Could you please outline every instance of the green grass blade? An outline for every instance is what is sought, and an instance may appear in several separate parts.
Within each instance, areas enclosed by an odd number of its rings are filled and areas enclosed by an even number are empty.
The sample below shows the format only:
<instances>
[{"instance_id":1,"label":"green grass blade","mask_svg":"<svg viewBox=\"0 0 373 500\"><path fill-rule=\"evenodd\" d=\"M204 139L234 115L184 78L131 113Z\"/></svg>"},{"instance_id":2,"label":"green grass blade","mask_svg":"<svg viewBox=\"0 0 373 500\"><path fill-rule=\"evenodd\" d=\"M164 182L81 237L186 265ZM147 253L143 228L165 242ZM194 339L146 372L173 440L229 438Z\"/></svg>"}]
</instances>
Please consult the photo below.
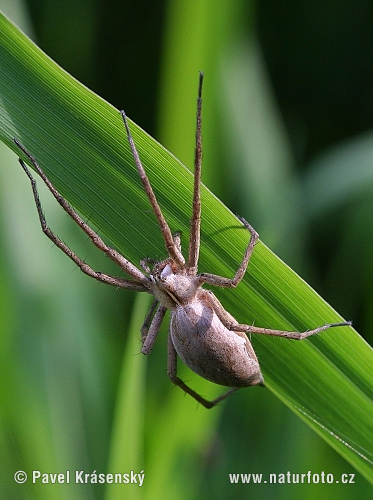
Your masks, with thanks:
<instances>
[{"instance_id":1,"label":"green grass blade","mask_svg":"<svg viewBox=\"0 0 373 500\"><path fill-rule=\"evenodd\" d=\"M371 186L373 182L372 155L373 157L373 140L372 133L368 132L334 147L312 162L309 168L309 173L304 180L307 199L307 203L313 216L318 216L332 209L337 205L353 198L359 196L363 193L366 186ZM315 203L315 192L317 192L317 203Z\"/></svg>"},{"instance_id":2,"label":"green grass blade","mask_svg":"<svg viewBox=\"0 0 373 500\"><path fill-rule=\"evenodd\" d=\"M165 253L159 230L140 185L118 111L87 89L56 65L4 17L0 15L0 138L17 153L11 137L17 137L38 160L57 187L80 212L91 220L114 246L135 263L145 256L163 257ZM373 357L371 348L350 328L338 328L301 343L271 338L253 338L268 388L298 414L367 478L373 482L373 426L372 419ZM248 273L238 289L233 291L218 291L219 297L227 308L239 321L273 328L305 330L327 322L340 321L340 316L263 244L258 243ZM183 230L183 245L185 249L191 209L192 175L173 156L133 123L131 129L140 154L164 213L172 229ZM204 187L202 191L203 227L200 269L232 277L248 240L248 234L230 211ZM1 168L20 168L15 159L13 164Z\"/></svg>"},{"instance_id":3,"label":"green grass blade","mask_svg":"<svg viewBox=\"0 0 373 500\"><path fill-rule=\"evenodd\" d=\"M138 333L150 304L148 295L140 294L136 299L128 331L129 336L125 353L123 357L122 371L119 382L119 391L117 397L117 403L110 447L110 453L108 471L123 471L128 474L132 469L137 474L145 474L143 453L144 443L144 401L145 367L144 358L138 354L139 346L139 337ZM105 500L118 500L123 498L123 484L111 485L107 485ZM143 499L143 489L137 484L126 484L126 493L130 493L131 499L138 500Z\"/></svg>"}]
</instances>

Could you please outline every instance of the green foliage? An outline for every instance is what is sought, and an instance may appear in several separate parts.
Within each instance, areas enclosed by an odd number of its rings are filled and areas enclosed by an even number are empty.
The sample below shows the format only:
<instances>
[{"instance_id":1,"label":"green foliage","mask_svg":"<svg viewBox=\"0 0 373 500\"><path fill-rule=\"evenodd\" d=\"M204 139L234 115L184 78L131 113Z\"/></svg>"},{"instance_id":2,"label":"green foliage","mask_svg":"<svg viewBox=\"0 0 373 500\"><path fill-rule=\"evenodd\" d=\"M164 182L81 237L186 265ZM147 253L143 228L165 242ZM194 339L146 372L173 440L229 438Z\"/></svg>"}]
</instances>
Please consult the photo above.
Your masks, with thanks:
<instances>
[{"instance_id":1,"label":"green foliage","mask_svg":"<svg viewBox=\"0 0 373 500\"><path fill-rule=\"evenodd\" d=\"M2 15L0 21L0 139L18 154L11 137L17 137L36 158L59 190L104 236L114 246L135 264L144 256L162 257L165 252L160 233L138 179L118 111L71 77L46 56ZM108 468L145 470L145 488L134 493L140 498L194 498L202 481L202 472L193 462L196 454L202 455L211 444L213 430L218 422L220 409L209 412L196 407L195 403L163 383L162 393L153 382L148 390L143 373L145 360L140 357L134 340L147 306L146 300L141 297L133 310L131 326L126 332L130 338L124 358L116 403L115 425L111 427L106 390L116 377L95 371L98 365L106 371L99 354L118 365L116 355L105 344L105 338L99 338L93 317L80 318L81 330L80 346L62 332L65 318L53 336L61 350L66 348L63 340L92 356L78 356L73 365L81 373L87 408L96 409L97 420L90 423L104 426L103 439L111 433L111 443L102 443L90 455L96 458L105 451L110 456ZM352 328L338 328L301 343L278 339L257 337L252 339L259 356L267 387L363 475L372 482L373 444L372 413L372 350ZM237 290L217 292L224 305L238 320L262 326L302 331L326 323L340 321L340 316L261 242L257 246L246 277ZM59 465L76 464L77 470L83 466L74 460L73 446L65 448L65 457L59 459L59 450L68 431L62 432L51 452L48 436L58 435L61 423L55 396L44 402L44 392L36 388L37 398L31 399L32 392L23 387L20 397L28 412L23 416L13 416L14 399L10 396L28 375L27 369L36 370L34 381L42 379L46 387L58 376L52 358L38 371L28 356L26 364L9 339L4 344L13 363L2 367L2 385L6 378L13 388L2 404L2 422L12 429L18 443L25 443L26 432L33 438L19 453L31 468L57 469ZM185 249L191 208L192 175L178 160L132 122L131 128L138 150L165 215L172 229L182 229ZM202 191L203 227L200 269L228 276L233 275L249 237L234 216L207 188ZM217 395L220 389L204 383L188 372L182 371L190 383L208 397ZM77 411L69 414L77 436L89 417ZM82 283L76 291L75 300L84 301L86 281L80 274L73 278ZM57 489L40 487L40 498L62 498ZM189 468L189 489L181 488L187 471L180 468L181 452ZM4 318L10 317L7 329L16 316L9 305L4 305ZM75 445L80 456L85 456L88 440ZM85 462L93 470L99 466L92 457ZM107 489L107 499L116 499L116 490ZM74 298L66 298L65 308L73 309ZM169 53L169 64L177 74L178 70ZM163 135L167 138L167 120L164 116ZM43 350L48 339L42 338L38 347ZM166 378L164 366L159 369L161 380ZM27 330L24 323L19 334L23 339ZM6 437L2 436L5 451L9 445ZM162 404L152 399L153 394L162 399ZM172 109L183 109L174 100ZM77 408L80 404L78 395L73 401ZM120 450L127 444L127 452L121 455ZM207 105L206 125L211 112ZM93 383L98 396L91 394ZM100 466L104 469L106 461L101 458ZM68 390L73 377L63 387ZM49 415L52 402L55 414ZM36 301L39 311L43 302ZM32 458L39 455L35 466ZM77 489L74 498L81 498ZM14 170L18 166L14 155Z\"/></svg>"}]
</instances>

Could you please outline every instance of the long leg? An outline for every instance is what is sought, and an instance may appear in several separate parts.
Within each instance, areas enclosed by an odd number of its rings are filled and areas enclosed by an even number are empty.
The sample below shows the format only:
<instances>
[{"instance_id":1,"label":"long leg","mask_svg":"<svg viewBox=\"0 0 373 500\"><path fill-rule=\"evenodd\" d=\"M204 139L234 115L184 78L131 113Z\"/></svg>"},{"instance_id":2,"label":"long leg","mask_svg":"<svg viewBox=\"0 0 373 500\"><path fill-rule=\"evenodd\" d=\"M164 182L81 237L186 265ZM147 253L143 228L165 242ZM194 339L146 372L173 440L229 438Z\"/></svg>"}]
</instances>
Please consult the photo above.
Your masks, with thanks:
<instances>
[{"instance_id":1,"label":"long leg","mask_svg":"<svg viewBox=\"0 0 373 500\"><path fill-rule=\"evenodd\" d=\"M154 299L145 319L140 331L141 332L141 336L142 344L144 344L144 342L148 333L154 314L157 308L158 308L159 302L157 299Z\"/></svg>"},{"instance_id":2,"label":"long leg","mask_svg":"<svg viewBox=\"0 0 373 500\"><path fill-rule=\"evenodd\" d=\"M298 340L302 340L310 336L321 332L332 327L345 326L351 326L351 321L323 325L317 328L303 332L285 331L281 330L264 328L252 326L253 325L240 324L225 310L213 293L206 290L204 292L206 299L217 315L223 324L229 331L240 332L260 334L274 336L278 336Z\"/></svg>"},{"instance_id":3,"label":"long leg","mask_svg":"<svg viewBox=\"0 0 373 500\"><path fill-rule=\"evenodd\" d=\"M224 393L212 401L207 400L193 390L180 379L177 375L177 354L170 335L169 333L168 340L168 375L170 379L175 385L179 387L201 404L206 408L209 409L215 406L226 398L239 388L233 388Z\"/></svg>"},{"instance_id":4,"label":"long leg","mask_svg":"<svg viewBox=\"0 0 373 500\"><path fill-rule=\"evenodd\" d=\"M51 192L62 207L90 238L94 244L120 266L126 272L135 278L137 281L128 280L118 277L110 276L100 272L95 271L81 259L59 238L51 231L46 222L42 209L36 185L36 182L23 160L19 159L20 163L27 175L31 183L34 198L42 229L49 239L59 248L72 260L76 263L79 268L86 274L102 282L118 287L131 289L137 291L147 291L148 278L144 275L134 266L117 252L106 245L101 239L80 217L54 187L44 173L36 161L18 141L14 140L18 147L27 155L37 171Z\"/></svg>"},{"instance_id":5,"label":"long leg","mask_svg":"<svg viewBox=\"0 0 373 500\"><path fill-rule=\"evenodd\" d=\"M141 330L143 342L141 353L145 354L149 354L152 349L160 329L163 320L167 309L161 305L157 305L157 301L154 302L150 311ZM157 309L151 321L150 326L148 326L150 321L150 316L154 311L157 306Z\"/></svg>"},{"instance_id":6,"label":"long leg","mask_svg":"<svg viewBox=\"0 0 373 500\"><path fill-rule=\"evenodd\" d=\"M201 203L200 192L201 175L202 153L201 125L202 103L202 96L203 74L201 71L200 73L197 105L196 128L195 160L194 162L194 179L193 208L190 226L190 234L188 258L188 275L196 276L198 263L200 244Z\"/></svg>"},{"instance_id":7,"label":"long leg","mask_svg":"<svg viewBox=\"0 0 373 500\"><path fill-rule=\"evenodd\" d=\"M146 355L150 353L156 340L162 322L166 312L166 308L160 305L158 300L156 298L153 302L151 307L141 328L142 346L141 352ZM146 258L141 261L141 265L147 273L151 273L148 263L156 264L155 263L154 259ZM173 233L173 238L176 246L181 252L181 236L180 232Z\"/></svg>"},{"instance_id":8,"label":"long leg","mask_svg":"<svg viewBox=\"0 0 373 500\"><path fill-rule=\"evenodd\" d=\"M207 283L214 286L218 286L222 287L233 288L237 286L242 279L245 273L255 245L259 237L258 233L251 226L244 218L239 218L243 224L249 231L251 235L250 240L245 252L244 256L236 273L233 278L227 278L212 274L208 273L202 273L198 276L200 284Z\"/></svg>"},{"instance_id":9,"label":"long leg","mask_svg":"<svg viewBox=\"0 0 373 500\"><path fill-rule=\"evenodd\" d=\"M348 321L344 322L330 324L326 324L314 329L303 332L285 331L273 329L262 328L253 326L249 326L247 330L244 330L248 333L262 334L266 335L283 337L296 340L302 340L310 336L321 332L330 328L342 326L351 326L352 322ZM238 324L231 327L233 331L242 331L242 327L246 327L249 325L242 325Z\"/></svg>"},{"instance_id":10,"label":"long leg","mask_svg":"<svg viewBox=\"0 0 373 500\"><path fill-rule=\"evenodd\" d=\"M146 194L150 202L162 232L168 254L173 259L181 266L185 265L185 261L183 256L175 244L172 235L171 231L166 220L163 215L155 196L154 192L144 169L139 156L130 132L125 112L122 109L121 113L127 133L128 139L138 172Z\"/></svg>"}]
</instances>

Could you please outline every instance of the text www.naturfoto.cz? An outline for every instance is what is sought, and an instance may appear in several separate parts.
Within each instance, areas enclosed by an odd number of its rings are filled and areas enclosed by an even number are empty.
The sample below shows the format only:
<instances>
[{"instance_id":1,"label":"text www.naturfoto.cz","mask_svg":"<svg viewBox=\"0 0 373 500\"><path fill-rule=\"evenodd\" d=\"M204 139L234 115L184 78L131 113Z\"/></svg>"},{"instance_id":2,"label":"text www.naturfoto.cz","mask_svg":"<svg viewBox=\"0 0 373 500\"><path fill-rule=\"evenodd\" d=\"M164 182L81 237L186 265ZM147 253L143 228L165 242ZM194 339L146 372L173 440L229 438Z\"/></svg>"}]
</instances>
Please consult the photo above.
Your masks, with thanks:
<instances>
[{"instance_id":1,"label":"text www.naturfoto.cz","mask_svg":"<svg viewBox=\"0 0 373 500\"><path fill-rule=\"evenodd\" d=\"M306 473L292 473L288 471L285 473L271 473L267 476L263 476L263 474L256 474L252 473L244 474L229 474L229 480L231 484L245 483L264 484L316 484L320 483L329 484L337 483L348 484L355 484L355 474L341 474L340 478L334 478L333 474L322 471L319 473L313 473L309 471Z\"/></svg>"}]
</instances>

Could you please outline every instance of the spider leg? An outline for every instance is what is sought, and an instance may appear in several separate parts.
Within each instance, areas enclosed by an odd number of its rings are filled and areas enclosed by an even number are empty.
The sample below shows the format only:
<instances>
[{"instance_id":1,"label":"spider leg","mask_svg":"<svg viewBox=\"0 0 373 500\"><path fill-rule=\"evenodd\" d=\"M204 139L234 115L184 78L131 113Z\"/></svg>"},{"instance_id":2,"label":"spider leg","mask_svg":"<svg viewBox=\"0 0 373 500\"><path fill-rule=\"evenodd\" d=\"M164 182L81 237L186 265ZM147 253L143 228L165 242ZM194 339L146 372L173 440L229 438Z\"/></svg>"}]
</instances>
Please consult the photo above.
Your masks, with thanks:
<instances>
[{"instance_id":1,"label":"spider leg","mask_svg":"<svg viewBox=\"0 0 373 500\"><path fill-rule=\"evenodd\" d=\"M177 262L181 267L185 265L185 260L174 241L171 231L158 203L151 185L141 161L132 137L129 128L129 127L125 113L122 109L121 113L126 130L128 139L138 172L146 194L152 206L155 215L160 227L166 247L169 256Z\"/></svg>"},{"instance_id":2,"label":"spider leg","mask_svg":"<svg viewBox=\"0 0 373 500\"><path fill-rule=\"evenodd\" d=\"M149 328L156 309L157 309L159 302L156 298L152 303L151 307L147 314L143 324L140 331L141 335L142 343L144 343L144 341L148 333Z\"/></svg>"},{"instance_id":3,"label":"spider leg","mask_svg":"<svg viewBox=\"0 0 373 500\"><path fill-rule=\"evenodd\" d=\"M208 273L202 273L198 276L200 284L207 283L211 285L229 288L233 288L237 286L242 279L245 273L255 245L259 237L258 233L251 226L244 218L239 218L243 224L249 231L251 236L250 237L249 243L244 254L243 258L237 271L233 278L227 278L220 276Z\"/></svg>"},{"instance_id":4,"label":"spider leg","mask_svg":"<svg viewBox=\"0 0 373 500\"><path fill-rule=\"evenodd\" d=\"M310 336L321 332L330 328L342 326L351 326L351 321L323 325L314 329L303 332L288 331L258 327L252 325L242 324L238 323L223 307L213 293L206 290L204 293L206 294L209 305L212 307L222 323L229 330L238 333L242 332L245 333L250 333L277 336L298 340L302 340Z\"/></svg>"},{"instance_id":5,"label":"spider leg","mask_svg":"<svg viewBox=\"0 0 373 500\"><path fill-rule=\"evenodd\" d=\"M190 233L188 257L188 275L196 276L198 263L200 246L200 235L201 213L201 201L200 192L201 176L202 154L201 124L202 104L202 96L203 74L204 73L200 72L197 105L196 128L195 158L194 165L194 181L193 204L193 209L190 227Z\"/></svg>"},{"instance_id":6,"label":"spider leg","mask_svg":"<svg viewBox=\"0 0 373 500\"><path fill-rule=\"evenodd\" d=\"M155 342L167 309L155 300L147 316L143 326L141 329L142 339L143 343L141 352L144 354L149 354L151 351ZM154 315L155 309L156 311Z\"/></svg>"},{"instance_id":7,"label":"spider leg","mask_svg":"<svg viewBox=\"0 0 373 500\"><path fill-rule=\"evenodd\" d=\"M330 324L326 324L311 330L308 330L304 332L287 331L272 329L262 328L253 326L243 325L238 324L231 327L232 331L243 331L241 330L244 326L249 328L245 331L248 333L263 334L263 335L278 336L296 340L302 340L308 337L321 332L330 328L338 327L343 326L351 326L353 322L349 321L337 323Z\"/></svg>"},{"instance_id":8,"label":"spider leg","mask_svg":"<svg viewBox=\"0 0 373 500\"><path fill-rule=\"evenodd\" d=\"M157 259L146 257L146 258L140 260L140 265L145 272L149 274L151 274L151 270L150 265L154 266L155 264L159 262ZM173 238L176 246L179 250L181 253L181 234L180 232L176 232L173 234Z\"/></svg>"},{"instance_id":9,"label":"spider leg","mask_svg":"<svg viewBox=\"0 0 373 500\"><path fill-rule=\"evenodd\" d=\"M170 333L169 332L168 341L168 375L170 379L175 385L179 387L201 404L206 408L209 409L215 406L226 398L239 388L232 388L218 397L212 401L207 400L193 390L186 384L177 376L177 355L175 347L174 347Z\"/></svg>"},{"instance_id":10,"label":"spider leg","mask_svg":"<svg viewBox=\"0 0 373 500\"><path fill-rule=\"evenodd\" d=\"M44 215L42 209L37 189L36 182L23 160L19 159L21 165L30 180L42 230L50 240L68 256L86 274L102 282L115 286L129 289L137 291L148 291L148 285L149 279L127 260L116 251L106 245L103 241L73 209L52 184L36 161L26 149L14 138L16 144L27 156L53 195L61 206L68 214L83 230L90 238L94 244L116 263L128 274L133 277L136 281L110 276L100 272L95 271L81 259L58 237L54 234L48 226Z\"/></svg>"}]
</instances>

